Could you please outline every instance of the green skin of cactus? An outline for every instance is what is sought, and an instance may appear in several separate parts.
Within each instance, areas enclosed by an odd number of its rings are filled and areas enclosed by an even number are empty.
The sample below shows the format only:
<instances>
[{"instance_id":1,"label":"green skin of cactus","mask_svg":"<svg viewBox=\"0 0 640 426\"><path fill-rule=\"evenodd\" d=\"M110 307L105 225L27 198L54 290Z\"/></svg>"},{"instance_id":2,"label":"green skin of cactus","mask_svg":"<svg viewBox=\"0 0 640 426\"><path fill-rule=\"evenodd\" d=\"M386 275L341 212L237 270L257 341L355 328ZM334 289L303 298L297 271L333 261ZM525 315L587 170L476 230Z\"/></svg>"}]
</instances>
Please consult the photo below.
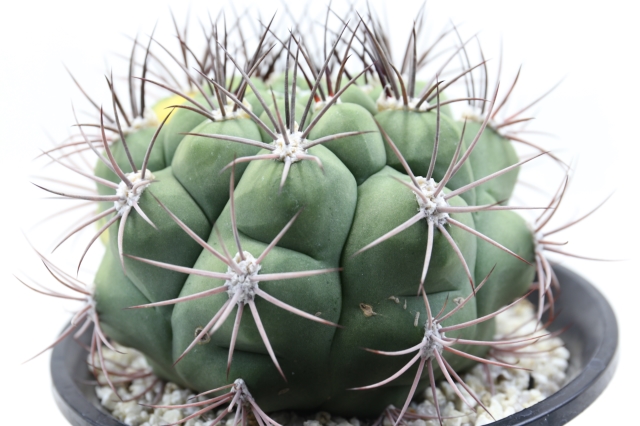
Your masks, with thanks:
<instances>
[{"instance_id":1,"label":"green skin of cactus","mask_svg":"<svg viewBox=\"0 0 640 426\"><path fill-rule=\"evenodd\" d=\"M253 91L250 87L247 87L246 93L243 99L248 102L251 106L253 112L258 116L264 111L264 109ZM252 78L254 85L263 97L267 94L266 91L266 87L262 81L258 79Z\"/></svg>"},{"instance_id":2,"label":"green skin of cactus","mask_svg":"<svg viewBox=\"0 0 640 426\"><path fill-rule=\"evenodd\" d=\"M162 145L166 164L171 164L174 155L180 143L185 136L182 133L194 131L201 124L209 121L206 117L191 110L180 108L176 108L173 112L171 118L165 126L162 132ZM203 106L209 105L205 101L203 96L200 95L193 98ZM191 107L196 107L192 104L187 105Z\"/></svg>"},{"instance_id":3,"label":"green skin of cactus","mask_svg":"<svg viewBox=\"0 0 640 426\"><path fill-rule=\"evenodd\" d=\"M374 115L378 112L376 104L374 100L358 86L354 84L352 84L343 91L338 100L342 103L349 103L359 105L367 110L370 114ZM304 106L308 101L310 95L306 94L301 96ZM342 87L347 84L347 80L343 79L341 83ZM322 87L326 95L326 85L322 83Z\"/></svg>"},{"instance_id":4,"label":"green skin of cactus","mask_svg":"<svg viewBox=\"0 0 640 426\"><path fill-rule=\"evenodd\" d=\"M382 86L378 83L373 83L375 84L366 88L353 84L346 88L340 97L340 101L344 103L349 103L359 105L367 110L370 114L375 115L379 113L377 102L382 91ZM441 109L441 113L451 118L453 116L449 105L444 105ZM423 82L417 81L415 90L417 95L424 87L425 83ZM300 97L305 105L308 100L308 95ZM322 86L326 94L326 85L322 83ZM443 96L441 96L441 101L447 99ZM346 84L347 81L343 79L342 84Z\"/></svg>"},{"instance_id":5,"label":"green skin of cactus","mask_svg":"<svg viewBox=\"0 0 640 426\"><path fill-rule=\"evenodd\" d=\"M377 107L374 101L361 89L355 85L350 85L344 92L340 97L341 102L356 104L361 106L367 110L371 114L377 114Z\"/></svg>"},{"instance_id":6,"label":"green skin of cactus","mask_svg":"<svg viewBox=\"0 0 640 426\"><path fill-rule=\"evenodd\" d=\"M175 108L171 118L165 126L161 141L164 149L156 151L164 152L165 162L168 165L172 163L173 157L180 143L185 136L181 133L197 131L195 129L201 124L209 121L209 119L199 113L183 108ZM250 86L246 86L244 100L250 104L253 112L258 116L263 112L263 108L258 101ZM199 104L207 108L209 104L202 94L198 93L193 99ZM257 79L252 79L252 83L264 95L265 87L261 80ZM203 89L205 93L211 95L213 91L212 86L205 84ZM193 108L197 107L192 103L186 102L183 104ZM238 82L237 80L233 88L237 86ZM213 104L218 104L215 100Z\"/></svg>"},{"instance_id":7,"label":"green skin of cactus","mask_svg":"<svg viewBox=\"0 0 640 426\"><path fill-rule=\"evenodd\" d=\"M278 122L278 117L277 112L279 112L282 121L286 126L285 111L285 102L283 97L276 97L277 107L277 111L272 102L268 104L269 109L273 118ZM281 133L280 129L276 128L266 112L264 110L259 117L261 121L267 125L274 134L278 134ZM296 123L299 123L304 112L304 106L301 101L297 101L295 107L295 119ZM260 136L262 141L266 143L273 143L273 138L261 127L259 127ZM309 118L307 116L307 124ZM264 98L269 100L270 98Z\"/></svg>"},{"instance_id":8,"label":"green skin of cactus","mask_svg":"<svg viewBox=\"0 0 640 426\"><path fill-rule=\"evenodd\" d=\"M415 176L426 176L430 166L436 134L437 112L419 112L399 110L387 110L379 113L374 117L399 149ZM438 149L432 177L438 182L444 177L454 155L461 136L455 122L444 115L440 115L440 133ZM450 179L447 185L452 190L457 189L474 181L474 174L469 163L465 162L458 172ZM389 145L385 144L388 165L400 172L404 172L404 167ZM471 205L475 205L475 188L462 194L462 198ZM464 144L460 152L465 152Z\"/></svg>"},{"instance_id":9,"label":"green skin of cactus","mask_svg":"<svg viewBox=\"0 0 640 426\"><path fill-rule=\"evenodd\" d=\"M383 89L382 85L377 81L370 82L367 87L366 91L363 91L369 99L373 102L374 108L372 112L374 115L378 113L377 101L382 93ZM418 99L420 98L420 95L425 88L426 82L417 80L415 84L415 94ZM445 115L452 119L453 115L451 110L450 105L442 105L441 108L441 114ZM440 96L440 101L443 102L447 99L445 95L441 93ZM432 104L435 104L435 101L432 101Z\"/></svg>"},{"instance_id":10,"label":"green skin of cactus","mask_svg":"<svg viewBox=\"0 0 640 426\"><path fill-rule=\"evenodd\" d=\"M510 141L500 135L488 125L468 159L476 179L481 178L518 163L519 159ZM510 198L516 183L519 169L516 168L504 174L484 183L476 188L476 193L485 193L496 201L503 202ZM473 121L467 121L464 137L466 144L470 145L481 127L481 123ZM460 130L463 125L459 124Z\"/></svg>"},{"instance_id":11,"label":"green skin of cactus","mask_svg":"<svg viewBox=\"0 0 640 426\"><path fill-rule=\"evenodd\" d=\"M367 90L367 93L370 99L372 99L374 103L378 100L383 91L383 87L377 79L375 80L370 80ZM417 95L423 90L426 83L421 81L416 81L415 94Z\"/></svg>"},{"instance_id":12,"label":"green skin of cactus","mask_svg":"<svg viewBox=\"0 0 640 426\"><path fill-rule=\"evenodd\" d=\"M363 107L347 102L331 107L310 134L309 140L347 131L372 131L313 147L307 153L321 159L323 168L308 160L293 163L284 186L280 191L283 162L266 160L239 163L235 170L235 208L241 248L257 258L294 215L305 208L275 248L263 259L261 274L335 268L342 270L298 279L259 282L260 288L281 301L344 327L337 328L308 320L255 297L256 308L287 381L283 380L270 358L249 309L245 304L230 371L227 376L227 358L237 307L206 344L203 340L174 367L173 363L230 296L226 293L158 308L128 309L123 308L192 294L224 285L224 280L173 272L125 257L125 272L118 260L116 227L112 227L108 251L96 278L96 306L107 335L144 353L158 375L201 392L243 379L263 411L324 409L340 415L376 416L390 404L402 406L415 376L417 364L388 385L365 391L347 390L376 383L396 373L413 355L390 357L367 352L361 348L389 351L407 349L422 341L427 314L422 299L416 296L427 244L427 224L425 219L356 257L352 254L418 213L416 194L393 178L410 182L378 132L373 116ZM204 270L226 273L228 267L189 238L154 200L152 194L219 252L223 249L212 227L214 222L232 256L237 250L232 230L229 197L230 170L219 172L236 157L270 153L252 146L196 136L184 136L167 167L163 142L154 148L163 154L157 170L149 167L157 179L142 194L139 205L158 227L156 231L132 209L124 231L124 253ZM469 233L445 224L479 283L493 266L498 264L490 281L465 307L443 323L447 325L472 320L510 302L530 285L533 268L498 250ZM389 110L375 117L408 159L415 174L424 176L432 151L436 114ZM440 232L435 230L433 253L425 284L432 312L453 310L453 300L471 294L471 286L458 257ZM514 212L453 213L451 217L488 235L532 261L532 234ZM246 118L199 123L193 132L230 134L261 141L259 127ZM444 175L460 137L455 124L442 115L440 142L434 175L436 181ZM446 336L480 340L493 328L490 320L486 324L465 328ZM467 163L445 189L445 193L474 180L473 170ZM446 353L445 358L458 371L471 366L470 360ZM487 347L457 345L459 349L480 357ZM449 200L454 207L473 204L460 195ZM430 381L425 369L418 388L425 389ZM366 315L361 306L368 304L376 315ZM98 166L95 172L106 177L110 171ZM118 154L118 163L126 169L127 159ZM487 202L489 196L483 193L478 202ZM149 132L138 135L150 141Z\"/></svg>"},{"instance_id":13,"label":"green skin of cactus","mask_svg":"<svg viewBox=\"0 0 640 426\"><path fill-rule=\"evenodd\" d=\"M525 293L529 288L534 278L535 269L530 265L517 259L491 244L479 239L474 275L477 283L481 282L487 275L494 268L483 289L477 293L478 316L487 315L499 309L502 298L513 300ZM499 211L482 211L474 213L475 228L480 232L516 252L530 263L534 263L534 248L532 232L523 218L513 211L503 210ZM476 340L488 340L493 337L495 329L495 321L490 321L477 325L478 335ZM478 198L479 204L495 204L496 200L492 198L486 193L480 192Z\"/></svg>"},{"instance_id":14,"label":"green skin of cactus","mask_svg":"<svg viewBox=\"0 0 640 426\"><path fill-rule=\"evenodd\" d=\"M150 141L156 129L146 128L125 135L125 141L135 165L139 171L142 167L142 163ZM111 151L114 158L125 174L133 171L123 145L119 139L111 144ZM162 150L162 146L155 146L151 153L148 164L147 169L152 170L162 170L169 164L165 160ZM98 162L94 171L96 175L115 183L119 183L122 180L102 162ZM99 195L113 195L113 191L109 188L98 184L97 188ZM102 207L110 208L114 204L110 203L102 203Z\"/></svg>"}]
</instances>

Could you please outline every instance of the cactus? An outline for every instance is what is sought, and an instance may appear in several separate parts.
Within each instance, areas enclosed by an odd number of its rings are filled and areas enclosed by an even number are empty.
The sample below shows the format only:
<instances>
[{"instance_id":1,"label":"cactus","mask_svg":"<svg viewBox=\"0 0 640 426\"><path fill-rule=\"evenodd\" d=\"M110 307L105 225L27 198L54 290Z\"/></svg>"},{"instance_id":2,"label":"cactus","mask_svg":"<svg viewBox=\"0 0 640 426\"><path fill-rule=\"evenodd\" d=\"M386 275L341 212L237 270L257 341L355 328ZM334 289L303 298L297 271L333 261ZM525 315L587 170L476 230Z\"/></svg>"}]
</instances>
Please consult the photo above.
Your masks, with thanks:
<instances>
[{"instance_id":1,"label":"cactus","mask_svg":"<svg viewBox=\"0 0 640 426\"><path fill-rule=\"evenodd\" d=\"M88 300L58 340L94 327L91 349L103 365L102 348L112 340L143 352L158 376L200 392L219 395L192 405L204 412L226 404L246 421L247 409L264 423L275 424L265 413L281 410L325 410L344 416L377 416L390 406L402 407L394 416L400 423L414 394L442 380L461 383L460 372L477 362L507 365L488 356L490 348L527 343L528 339L492 341L494 317L533 290L539 291L539 320L545 307L553 308L553 274L543 250L558 251L547 240L541 232L562 198L566 182L547 207L509 205L520 166L547 153L519 160L513 142L528 143L504 128L523 121L519 112L498 123L496 117L513 91L484 86L460 98L448 91L481 70L487 76L486 60L472 66L463 41L425 80L417 76L430 60L431 45L423 56L414 25L403 62L393 63L387 37L374 17L342 22L331 43L318 57L296 31L278 39L270 21L252 52L233 53L221 28L215 22L207 35L208 50L199 58L177 32L184 55L182 61L161 44L135 42L129 65L129 112L112 76L108 80L111 108L96 107L96 121L88 124L77 121L79 139L44 153L53 161L96 183L96 193L83 194L40 187L62 197L95 201L95 215L62 235L58 246L83 229L97 227L79 257L78 270L89 247L102 239L106 251L93 284L85 287L39 252L52 276ZM183 88L171 79L146 72L160 61L151 48L157 44L189 80ZM69 163L65 149L91 150L98 159L91 173ZM516 210L542 208L542 217L534 229ZM464 69L443 81L440 77L458 57L466 58ZM149 109L145 89L152 85L167 93ZM457 121L450 107L467 102L471 108ZM187 56L195 58L197 72L190 71ZM137 62L136 51L144 51L144 62Z\"/></svg>"}]
</instances>

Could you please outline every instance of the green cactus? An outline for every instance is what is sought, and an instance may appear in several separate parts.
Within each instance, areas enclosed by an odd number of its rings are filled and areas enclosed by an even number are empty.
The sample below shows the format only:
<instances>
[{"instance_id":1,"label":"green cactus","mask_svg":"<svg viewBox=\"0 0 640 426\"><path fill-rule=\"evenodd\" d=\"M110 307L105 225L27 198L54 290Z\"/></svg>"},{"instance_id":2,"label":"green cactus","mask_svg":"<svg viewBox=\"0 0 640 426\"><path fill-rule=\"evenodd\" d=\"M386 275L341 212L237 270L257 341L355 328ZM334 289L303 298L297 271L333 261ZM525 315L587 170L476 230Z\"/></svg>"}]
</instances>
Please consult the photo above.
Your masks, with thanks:
<instances>
[{"instance_id":1,"label":"green cactus","mask_svg":"<svg viewBox=\"0 0 640 426\"><path fill-rule=\"evenodd\" d=\"M531 289L537 267L541 310L553 275L543 257L539 229L534 230L508 205L522 161L500 128L518 118L496 125L498 89L493 95L448 96L449 86L487 64L471 65L444 84L438 76L464 49L464 43L429 80L416 78L424 60L417 57L416 30L412 32L405 60L398 66L390 58L386 39L375 22L361 20L355 28L344 25L333 43L322 64L315 64L296 33L277 43L282 53L265 47L272 37L266 28L253 55L233 55L214 36L196 76L179 63L189 78L188 90L144 77L140 95L144 99L144 83L169 90L150 112L133 104L130 117L119 104L115 85L111 82L113 113L98 112L99 146L82 132L83 141L100 157L90 178L97 183L97 195L77 195L47 190L63 196L98 201L97 215L65 235L62 241L94 222L100 227L86 248L108 230L106 253L97 273L88 311L98 331L93 340L99 351L111 339L144 352L157 375L200 392L230 390L220 401L235 401L267 423L273 423L264 412L283 410L325 410L344 416L376 416L390 405L401 407L400 420L414 394L434 385L434 380L460 381L458 373L484 358L490 348L506 342L492 342L494 316ZM481 112L456 121L450 105L466 101ZM355 52L363 64L356 72L347 73L347 56ZM273 72L273 64L283 62L283 72Z\"/></svg>"}]
</instances>

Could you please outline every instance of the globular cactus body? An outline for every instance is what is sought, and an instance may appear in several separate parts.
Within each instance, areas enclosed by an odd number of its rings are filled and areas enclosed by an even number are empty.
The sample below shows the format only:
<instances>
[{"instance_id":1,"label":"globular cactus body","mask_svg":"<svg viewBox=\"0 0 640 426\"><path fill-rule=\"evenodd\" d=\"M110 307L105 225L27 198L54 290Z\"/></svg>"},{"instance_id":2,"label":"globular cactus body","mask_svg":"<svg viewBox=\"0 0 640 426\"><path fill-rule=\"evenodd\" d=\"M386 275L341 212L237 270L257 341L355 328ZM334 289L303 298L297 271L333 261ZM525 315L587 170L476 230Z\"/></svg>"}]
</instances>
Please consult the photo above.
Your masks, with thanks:
<instances>
[{"instance_id":1,"label":"globular cactus body","mask_svg":"<svg viewBox=\"0 0 640 426\"><path fill-rule=\"evenodd\" d=\"M212 78L191 79L188 95L175 87L145 115L159 117L122 130L114 100L114 127L104 127L105 114L100 110L101 144L91 147L100 158L94 171L97 190L99 235L109 227L106 253L95 279L95 308L106 336L143 352L157 375L200 392L233 387L224 400L240 395L266 412L281 410L325 410L344 416L375 416L391 405L406 408L412 396L442 378L452 383L459 373L483 358L493 345L494 316L504 306L523 296L532 285L537 266L541 307L553 277L547 262L541 259L537 231L508 205L521 163L510 140L495 122L497 92L489 99L463 98L484 105L480 114L468 114L464 120L455 120L444 90L436 75L429 84L416 79L417 58L409 59L410 77L403 79L379 45L380 37L360 22L374 43L361 41L377 72L369 65L357 75L342 75L347 53L336 78L327 65L315 67L308 61L307 74L299 61L301 46L293 35L283 47L288 62L283 73L255 78L266 30L254 57L242 66L219 44ZM235 67L235 82L227 77L220 60L229 58ZM470 66L451 82L478 68ZM146 79L146 84L167 85Z\"/></svg>"},{"instance_id":2,"label":"globular cactus body","mask_svg":"<svg viewBox=\"0 0 640 426\"><path fill-rule=\"evenodd\" d=\"M416 194L399 181L411 184L400 160L384 140L378 124L398 148L416 177L428 174L437 138L439 143L432 175L436 183L445 178L461 136L458 123L435 112L389 110L373 115L362 106L346 102L331 106L309 133L309 141L345 132L368 132L337 139L308 149L305 154L319 159L322 167L310 159L293 162L281 187L284 161L268 159L238 162L242 157L268 155L269 149L201 135L223 135L273 144L250 118L235 117L213 122L190 111L177 111L160 135L169 135L152 150L175 154L149 165L155 180L141 196L139 205L158 230L132 212L123 231L124 273L118 259L118 228L112 227L110 249L99 272L97 300L103 323L114 339L146 352L159 374L201 391L218 388L241 376L264 411L324 409L345 415L375 415L390 404L401 406L414 379L409 373L388 386L366 391L348 390L384 379L406 365L406 357L391 359L361 349L368 348L390 351L413 346L423 338L427 314L422 297L416 291L422 274L428 238L427 220L422 219L396 235L355 256L359 250L416 215L420 208ZM226 322L173 365L198 334L233 296L227 291L174 305L122 311L123 308L190 296L224 286L228 280L199 275L195 270L226 274L230 267L201 246L167 215L154 197L220 254L227 250L240 262L233 230L235 226L245 257L257 258L295 215L299 215L260 264L258 275L330 269L326 274L259 282L259 288L277 300L345 328L317 324L255 296L255 307L286 380L281 377L270 356L245 299L232 306ZM522 294L531 281L532 267L464 230L444 224L477 283L498 263L494 281L444 324L462 323L492 312ZM433 311L449 310L473 292L467 273L448 238L435 230L431 258L424 286ZM450 217L532 259L532 233L519 231L519 216L509 211L452 213ZM453 208L493 203L490 189L480 192L474 188L446 201ZM470 160L448 182L443 194L474 182L475 174ZM193 269L189 275L143 262L137 257ZM459 338L476 339L482 323L451 334ZM485 176L514 163L509 157L479 171ZM449 364L457 371L472 363L463 357L450 356ZM460 345L460 350L481 356L487 348ZM235 337L233 323L240 305L244 311ZM228 354L231 340L235 339L232 366L227 374ZM468 124L462 151L476 135ZM229 201L229 179L234 179L234 212ZM173 150L176 128L186 133ZM114 174L97 169L97 174L117 182ZM131 152L140 164L145 148ZM148 128L134 136L150 140ZM119 154L121 142L113 142L111 149ZM517 273L501 264L517 264ZM120 167L127 168L123 154L119 155ZM497 184L502 195L509 184ZM529 276L516 282L524 270ZM192 130L185 127L199 121ZM124 323L145 326L124 327Z\"/></svg>"}]
</instances>

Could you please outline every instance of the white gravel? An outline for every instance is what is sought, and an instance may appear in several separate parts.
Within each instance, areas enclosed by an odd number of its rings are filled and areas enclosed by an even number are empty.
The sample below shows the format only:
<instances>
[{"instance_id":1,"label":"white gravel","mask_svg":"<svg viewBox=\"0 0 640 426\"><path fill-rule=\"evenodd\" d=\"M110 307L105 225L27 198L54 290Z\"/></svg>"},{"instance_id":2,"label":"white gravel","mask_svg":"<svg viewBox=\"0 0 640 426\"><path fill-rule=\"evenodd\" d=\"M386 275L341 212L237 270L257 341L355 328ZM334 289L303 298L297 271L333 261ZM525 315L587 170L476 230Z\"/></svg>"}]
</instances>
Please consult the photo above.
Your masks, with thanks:
<instances>
[{"instance_id":1,"label":"white gravel","mask_svg":"<svg viewBox=\"0 0 640 426\"><path fill-rule=\"evenodd\" d=\"M501 354L500 360L532 370L507 369L502 367L478 365L461 377L490 411L490 415L468 395L465 389L458 385L460 391L466 398L473 410L461 400L446 381L440 383L436 392L445 426L478 426L493 423L491 415L498 420L533 405L559 390L565 382L569 353L559 337L548 337L538 341L524 349L527 353L538 352L533 355L516 356ZM151 375L115 385L124 401L136 395L143 395L136 401L121 402L114 394L109 386L96 386L96 393L103 406L122 422L132 426L156 426L174 423L193 413L198 409L155 409L141 405L176 405L194 402L191 391L183 389L172 383L164 384ZM527 323L518 329L517 335L525 335L535 332L535 323L529 320L535 316L533 305L524 301L498 316L496 338L507 336L512 339L516 334L511 334L518 324ZM300 426L364 426L368 421L335 417L325 412L320 412L305 418L292 413L276 413L270 416L282 425ZM104 355L109 365L109 369L134 373L150 371L144 357L133 349L122 348L120 353L104 348ZM423 402L410 404L409 412L433 417L433 420L408 420L409 426L438 426L432 393L429 387L419 399ZM188 420L184 426L212 426L212 420L223 410L215 410L202 418ZM233 412L225 420L224 426L233 426ZM393 426L392 422L385 418L382 426ZM488 373L491 377L494 386L487 385ZM548 334L545 330L537 330L536 335ZM119 382L120 378L112 375L113 382Z\"/></svg>"}]
</instances>

